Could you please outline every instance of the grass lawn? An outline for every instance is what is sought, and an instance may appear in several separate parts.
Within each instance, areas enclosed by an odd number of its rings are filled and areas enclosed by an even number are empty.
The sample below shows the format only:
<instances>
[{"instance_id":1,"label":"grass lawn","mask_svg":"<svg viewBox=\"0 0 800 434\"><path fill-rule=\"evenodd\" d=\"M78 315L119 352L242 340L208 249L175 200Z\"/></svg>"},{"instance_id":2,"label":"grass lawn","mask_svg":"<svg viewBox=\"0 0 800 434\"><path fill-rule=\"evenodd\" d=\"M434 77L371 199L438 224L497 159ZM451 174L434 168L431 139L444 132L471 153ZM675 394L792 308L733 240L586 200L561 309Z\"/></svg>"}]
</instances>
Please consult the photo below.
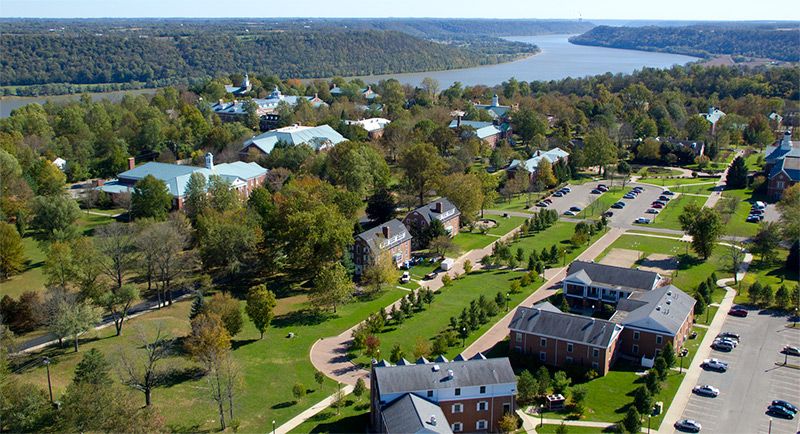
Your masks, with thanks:
<instances>
[{"instance_id":1,"label":"grass lawn","mask_svg":"<svg viewBox=\"0 0 800 434\"><path fill-rule=\"evenodd\" d=\"M336 409L331 408L327 408L298 426L290 432L299 434L304 433L327 433L336 434L357 433L364 432L369 423L369 391L359 399L352 394L348 395L344 407L339 410L338 415Z\"/></svg>"},{"instance_id":2,"label":"grass lawn","mask_svg":"<svg viewBox=\"0 0 800 434\"><path fill-rule=\"evenodd\" d=\"M478 232L469 232L463 231L459 232L453 240L454 244L459 248L462 253L487 246L520 225L525 221L525 217L517 217L513 216L505 218L501 216L488 216L488 218L497 222L497 226L488 230L487 234L482 234Z\"/></svg>"},{"instance_id":3,"label":"grass lawn","mask_svg":"<svg viewBox=\"0 0 800 434\"><path fill-rule=\"evenodd\" d=\"M603 429L591 427L573 426L567 426L567 432L570 434L594 434L606 432L617 432L611 429ZM555 434L560 425L552 424L545 424L542 426L540 426L537 421L536 428L536 432L539 434Z\"/></svg>"},{"instance_id":4,"label":"grass lawn","mask_svg":"<svg viewBox=\"0 0 800 434\"><path fill-rule=\"evenodd\" d=\"M534 250L539 254L544 247L549 250L552 245L556 245L558 249L567 248L567 254L563 262L569 263L576 258L589 245L598 239L602 234L596 234L586 245L576 248L571 244L570 240L574 234L576 223L562 221L558 221L546 230L522 237L511 246L512 253L516 254L517 248L522 248L526 253L525 261L527 261L527 255ZM528 262L520 263L520 267L525 267Z\"/></svg>"},{"instance_id":5,"label":"grass lawn","mask_svg":"<svg viewBox=\"0 0 800 434\"><path fill-rule=\"evenodd\" d=\"M797 273L786 271L785 264L788 254L788 250L780 248L776 252L776 259L774 263L768 264L761 263L761 258L756 256L750 266L747 273L741 283L741 288L734 299L735 303L749 303L747 295L747 290L756 280L765 285L770 285L775 292L780 285L784 285L790 290L798 285L798 277Z\"/></svg>"},{"instance_id":6,"label":"grass lawn","mask_svg":"<svg viewBox=\"0 0 800 434\"><path fill-rule=\"evenodd\" d=\"M664 236L672 238L678 240L680 240L681 236L666 234L664 233L651 231L634 229L635 230L628 230L624 233L628 234L632 234L653 235Z\"/></svg>"},{"instance_id":7,"label":"grass lawn","mask_svg":"<svg viewBox=\"0 0 800 434\"><path fill-rule=\"evenodd\" d=\"M725 247L717 245L708 261L703 261L693 253L688 243L665 238L644 237L626 233L609 246L595 261L599 261L613 248L636 250L649 254L664 254L676 256L680 262L678 266L677 275L673 275L673 284L688 293L692 294L699 283L709 277L715 271L719 279L731 276L729 261L725 259Z\"/></svg>"},{"instance_id":8,"label":"grass lawn","mask_svg":"<svg viewBox=\"0 0 800 434\"><path fill-rule=\"evenodd\" d=\"M710 196L713 192L716 186L716 182L705 182L703 183L694 185L690 184L675 186L677 187L670 188L671 191L680 193L684 193L697 194L705 196Z\"/></svg>"},{"instance_id":9,"label":"grass lawn","mask_svg":"<svg viewBox=\"0 0 800 434\"><path fill-rule=\"evenodd\" d=\"M654 166L645 166L638 171L638 175L644 177L653 178L657 178L675 176L680 176L683 172L679 170L673 169L668 167Z\"/></svg>"},{"instance_id":10,"label":"grass lawn","mask_svg":"<svg viewBox=\"0 0 800 434\"><path fill-rule=\"evenodd\" d=\"M603 213L609 209L611 205L620 200L625 194L633 188L627 187L624 189L620 186L615 186L608 189L610 190L602 194L574 218L583 219L594 217L598 217ZM590 195L594 197L599 195Z\"/></svg>"},{"instance_id":11,"label":"grass lawn","mask_svg":"<svg viewBox=\"0 0 800 434\"><path fill-rule=\"evenodd\" d=\"M527 207L532 206L541 198L542 198L548 194L545 192L539 192L541 193L521 194L508 200L502 197L497 199L491 209L505 211L525 211Z\"/></svg>"},{"instance_id":12,"label":"grass lawn","mask_svg":"<svg viewBox=\"0 0 800 434\"><path fill-rule=\"evenodd\" d=\"M719 178L643 178L638 181L642 183L647 183L664 187L681 186L689 184L697 184L716 183Z\"/></svg>"},{"instance_id":13,"label":"grass lawn","mask_svg":"<svg viewBox=\"0 0 800 434\"><path fill-rule=\"evenodd\" d=\"M584 383L588 391L586 402L587 410L582 419L614 423L622 420L633 401L633 395L635 390L644 384L643 377L639 376L636 371L627 367L620 360L607 375ZM662 390L654 397L654 401L662 401L664 405L663 412L658 416L652 417L651 421L654 428L659 426L685 374L674 371L670 371L666 380L662 384ZM554 418L563 419L571 416L568 410L558 412L544 412L545 418Z\"/></svg>"},{"instance_id":14,"label":"grass lawn","mask_svg":"<svg viewBox=\"0 0 800 434\"><path fill-rule=\"evenodd\" d=\"M469 306L471 300L476 299L482 294L492 301L498 292L506 294L512 281L520 278L525 273L503 269L476 271L455 281L448 287L440 289L435 296L433 302L423 310L415 313L398 325L391 322L385 327L383 332L377 335L380 340L380 358L389 358L393 345L400 345L407 360L414 359L414 347L418 338L426 339L432 344L435 337L442 331L448 329L450 317L458 317L463 309ZM500 306L499 313L476 331L471 332L466 341L466 346L478 338L505 314L505 306ZM515 306L538 288L542 282L541 278L517 294L510 294L509 306ZM460 338L457 345L448 349L446 356L452 359L464 349ZM369 358L360 353L353 361L362 364L369 364Z\"/></svg>"},{"instance_id":15,"label":"grass lawn","mask_svg":"<svg viewBox=\"0 0 800 434\"><path fill-rule=\"evenodd\" d=\"M709 306L706 310L702 315L698 315L694 318L697 324L708 325L712 322L719 308L718 306Z\"/></svg>"},{"instance_id":16,"label":"grass lawn","mask_svg":"<svg viewBox=\"0 0 800 434\"><path fill-rule=\"evenodd\" d=\"M246 320L242 332L235 337L233 344L233 355L238 365L242 385L235 402L236 418L241 421L241 432L269 432L272 428L272 419L279 425L335 391L335 384L327 378L321 387L314 380L314 370L309 358L310 347L319 338L338 334L405 294L402 290L390 288L372 300L352 303L339 307L337 314L316 315L309 308L305 294L279 299L275 318L262 341L250 322ZM188 316L191 302L186 301L130 321L120 337L113 337L113 327L87 334L79 353L52 348L31 357L49 356L53 361L51 368L55 397L60 396L71 379L76 365L83 353L93 347L99 349L114 363L121 351L138 351L135 328L139 327L151 337L157 325L161 323L170 336L180 338L189 332ZM215 411L207 389L206 380L197 376L195 363L188 360L179 351L164 362L162 366L176 369L167 385L157 388L153 393L154 404L166 421L168 431L175 432L196 432L216 430ZM40 363L36 368L28 367L21 372L21 378L47 388L47 375ZM310 391L297 403L293 402L291 389L295 383L301 383ZM286 338L289 332L296 334L294 338Z\"/></svg>"},{"instance_id":17,"label":"grass lawn","mask_svg":"<svg viewBox=\"0 0 800 434\"><path fill-rule=\"evenodd\" d=\"M679 221L679 217L683 212L685 207L692 203L702 207L706 200L705 197L681 195L676 195L667 204L658 215L645 215L655 220L650 224L641 226L650 226L659 228L663 228L681 230L681 225Z\"/></svg>"},{"instance_id":18,"label":"grass lawn","mask_svg":"<svg viewBox=\"0 0 800 434\"><path fill-rule=\"evenodd\" d=\"M764 154L759 152L755 152L748 155L745 159L745 163L748 170L753 171L759 171L763 169L764 163Z\"/></svg>"},{"instance_id":19,"label":"grass lawn","mask_svg":"<svg viewBox=\"0 0 800 434\"><path fill-rule=\"evenodd\" d=\"M754 236L758 232L759 224L747 222L746 219L749 213L752 203L758 200L763 200L764 198L754 195L752 189L739 189L735 190L725 190L722 197L732 197L737 199L736 208L724 228L724 233L730 235L748 237Z\"/></svg>"},{"instance_id":20,"label":"grass lawn","mask_svg":"<svg viewBox=\"0 0 800 434\"><path fill-rule=\"evenodd\" d=\"M691 329L697 333L696 338L687 340L685 346L683 346L689 350L688 356L684 357L683 366L685 371L694 362L694 358L708 330L707 328L699 327L696 326ZM679 357L675 364L680 366L680 362ZM713 316L709 317L713 320Z\"/></svg>"}]
</instances>

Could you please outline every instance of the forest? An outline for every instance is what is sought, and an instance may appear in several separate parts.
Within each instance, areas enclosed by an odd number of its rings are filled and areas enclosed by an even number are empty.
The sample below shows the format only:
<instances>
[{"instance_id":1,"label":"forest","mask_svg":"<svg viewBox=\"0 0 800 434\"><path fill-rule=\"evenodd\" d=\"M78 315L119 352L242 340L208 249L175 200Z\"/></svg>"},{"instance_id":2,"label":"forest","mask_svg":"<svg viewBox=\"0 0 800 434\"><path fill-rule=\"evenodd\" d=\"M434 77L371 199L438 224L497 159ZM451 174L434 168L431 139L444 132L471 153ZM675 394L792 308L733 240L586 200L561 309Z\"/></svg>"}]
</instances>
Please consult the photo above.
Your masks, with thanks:
<instances>
[{"instance_id":1,"label":"forest","mask_svg":"<svg viewBox=\"0 0 800 434\"><path fill-rule=\"evenodd\" d=\"M576 44L674 53L706 58L721 54L772 59L791 62L800 61L800 26L795 22L770 25L750 23L714 25L710 24L676 27L647 26L643 27L624 27L598 26L581 35L570 38L570 42Z\"/></svg>"}]
</instances>

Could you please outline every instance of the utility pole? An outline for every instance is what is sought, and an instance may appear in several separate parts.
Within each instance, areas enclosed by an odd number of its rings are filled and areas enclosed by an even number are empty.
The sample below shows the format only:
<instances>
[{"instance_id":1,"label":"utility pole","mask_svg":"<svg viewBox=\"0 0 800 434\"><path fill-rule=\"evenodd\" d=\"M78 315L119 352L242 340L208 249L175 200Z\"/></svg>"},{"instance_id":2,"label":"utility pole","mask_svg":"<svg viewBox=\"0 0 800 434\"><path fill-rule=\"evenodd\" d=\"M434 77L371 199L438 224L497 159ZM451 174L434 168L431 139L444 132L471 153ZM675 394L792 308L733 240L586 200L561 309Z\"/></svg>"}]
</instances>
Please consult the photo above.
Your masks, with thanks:
<instances>
[{"instance_id":1,"label":"utility pole","mask_svg":"<svg viewBox=\"0 0 800 434\"><path fill-rule=\"evenodd\" d=\"M51 405L54 403L53 396L51 381L50 368L49 370L50 363L51 363L49 358L46 357L43 359L43 363L46 367L47 372L48 386L49 394Z\"/></svg>"}]
</instances>

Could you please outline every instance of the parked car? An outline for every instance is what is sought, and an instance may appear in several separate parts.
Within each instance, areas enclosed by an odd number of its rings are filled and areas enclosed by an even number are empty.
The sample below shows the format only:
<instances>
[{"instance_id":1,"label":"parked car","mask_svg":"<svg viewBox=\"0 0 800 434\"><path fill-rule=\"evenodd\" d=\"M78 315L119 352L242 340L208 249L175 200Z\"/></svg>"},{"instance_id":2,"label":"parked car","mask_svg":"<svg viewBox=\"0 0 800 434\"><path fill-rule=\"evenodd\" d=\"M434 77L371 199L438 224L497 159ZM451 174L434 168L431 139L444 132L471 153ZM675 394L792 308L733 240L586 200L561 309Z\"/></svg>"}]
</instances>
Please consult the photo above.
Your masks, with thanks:
<instances>
[{"instance_id":1,"label":"parked car","mask_svg":"<svg viewBox=\"0 0 800 434\"><path fill-rule=\"evenodd\" d=\"M554 197L562 197L565 195L562 192L558 191L557 191L551 195Z\"/></svg>"},{"instance_id":2,"label":"parked car","mask_svg":"<svg viewBox=\"0 0 800 434\"><path fill-rule=\"evenodd\" d=\"M717 341L730 343L735 349L738 345L738 341L728 338L718 338L714 340Z\"/></svg>"},{"instance_id":3,"label":"parked car","mask_svg":"<svg viewBox=\"0 0 800 434\"><path fill-rule=\"evenodd\" d=\"M552 199L548 198L544 198L546 199L543 199L543 202L550 204L552 204Z\"/></svg>"},{"instance_id":4,"label":"parked car","mask_svg":"<svg viewBox=\"0 0 800 434\"><path fill-rule=\"evenodd\" d=\"M783 407L788 410L795 414L798 412L798 408L792 404L786 401L782 400L773 400L771 404L774 405Z\"/></svg>"},{"instance_id":5,"label":"parked car","mask_svg":"<svg viewBox=\"0 0 800 434\"><path fill-rule=\"evenodd\" d=\"M576 206L573 206L569 208L570 211L579 212L581 211L581 208Z\"/></svg>"},{"instance_id":6,"label":"parked car","mask_svg":"<svg viewBox=\"0 0 800 434\"><path fill-rule=\"evenodd\" d=\"M609 218L613 216L614 215L613 211L609 211L611 210L607 211L602 215L605 216L607 218Z\"/></svg>"},{"instance_id":7,"label":"parked car","mask_svg":"<svg viewBox=\"0 0 800 434\"><path fill-rule=\"evenodd\" d=\"M635 199L636 197L635 195L631 194L626 194L626 195L622 197L625 199Z\"/></svg>"},{"instance_id":8,"label":"parked car","mask_svg":"<svg viewBox=\"0 0 800 434\"><path fill-rule=\"evenodd\" d=\"M772 415L778 417L786 419L790 419L790 420L794 418L794 413L782 406L776 405L770 405L767 409L767 413Z\"/></svg>"},{"instance_id":9,"label":"parked car","mask_svg":"<svg viewBox=\"0 0 800 434\"><path fill-rule=\"evenodd\" d=\"M795 346L788 346L788 345L783 348L782 352L786 354L796 356L800 356L800 348Z\"/></svg>"},{"instance_id":10,"label":"parked car","mask_svg":"<svg viewBox=\"0 0 800 434\"><path fill-rule=\"evenodd\" d=\"M622 202L618 202L611 205L611 208L620 209L624 208L625 204Z\"/></svg>"},{"instance_id":11,"label":"parked car","mask_svg":"<svg viewBox=\"0 0 800 434\"><path fill-rule=\"evenodd\" d=\"M710 385L702 385L700 386L696 386L693 390L694 393L703 396L716 397L720 394L719 389Z\"/></svg>"},{"instance_id":12,"label":"parked car","mask_svg":"<svg viewBox=\"0 0 800 434\"><path fill-rule=\"evenodd\" d=\"M662 203L658 202L654 202L651 206L656 209L661 209L665 206Z\"/></svg>"},{"instance_id":13,"label":"parked car","mask_svg":"<svg viewBox=\"0 0 800 434\"><path fill-rule=\"evenodd\" d=\"M666 202L667 202L671 199L668 196L662 195L658 197L658 200Z\"/></svg>"},{"instance_id":14,"label":"parked car","mask_svg":"<svg viewBox=\"0 0 800 434\"><path fill-rule=\"evenodd\" d=\"M755 223L757 223L763 220L764 219L763 215L751 214L747 216L746 222Z\"/></svg>"},{"instance_id":15,"label":"parked car","mask_svg":"<svg viewBox=\"0 0 800 434\"><path fill-rule=\"evenodd\" d=\"M765 211L761 209L752 208L748 214L761 215L765 214Z\"/></svg>"},{"instance_id":16,"label":"parked car","mask_svg":"<svg viewBox=\"0 0 800 434\"><path fill-rule=\"evenodd\" d=\"M694 420L690 419L681 419L676 422L674 426L677 430L689 432L698 433L701 431L702 427L700 423Z\"/></svg>"},{"instance_id":17,"label":"parked car","mask_svg":"<svg viewBox=\"0 0 800 434\"><path fill-rule=\"evenodd\" d=\"M712 346L712 348L718 351L729 352L733 350L735 348L729 342L719 341L720 340L715 340L711 346Z\"/></svg>"},{"instance_id":18,"label":"parked car","mask_svg":"<svg viewBox=\"0 0 800 434\"><path fill-rule=\"evenodd\" d=\"M729 315L739 317L746 317L749 315L748 314L747 310L739 308L733 308L729 311Z\"/></svg>"},{"instance_id":19,"label":"parked car","mask_svg":"<svg viewBox=\"0 0 800 434\"><path fill-rule=\"evenodd\" d=\"M548 205L549 204L543 201L541 201L536 204L537 207L547 207Z\"/></svg>"},{"instance_id":20,"label":"parked car","mask_svg":"<svg viewBox=\"0 0 800 434\"><path fill-rule=\"evenodd\" d=\"M675 193L669 190L664 190L663 192L662 190L662 195L671 196L673 196Z\"/></svg>"},{"instance_id":21,"label":"parked car","mask_svg":"<svg viewBox=\"0 0 800 434\"><path fill-rule=\"evenodd\" d=\"M634 223L643 224L649 224L651 223L651 219L643 217L638 217L634 222Z\"/></svg>"},{"instance_id":22,"label":"parked car","mask_svg":"<svg viewBox=\"0 0 800 434\"><path fill-rule=\"evenodd\" d=\"M741 339L740 335L736 333L730 332L720 332L717 337L720 338L726 338L733 339L737 341L740 341Z\"/></svg>"},{"instance_id":23,"label":"parked car","mask_svg":"<svg viewBox=\"0 0 800 434\"><path fill-rule=\"evenodd\" d=\"M408 271L404 271L400 279L400 283L408 283L410 280L410 274Z\"/></svg>"},{"instance_id":24,"label":"parked car","mask_svg":"<svg viewBox=\"0 0 800 434\"><path fill-rule=\"evenodd\" d=\"M654 208L650 208L645 211L645 212L649 214L657 214L660 212L656 209Z\"/></svg>"},{"instance_id":25,"label":"parked car","mask_svg":"<svg viewBox=\"0 0 800 434\"><path fill-rule=\"evenodd\" d=\"M564 215L569 216L576 216L577 214L577 212L570 210L568 210L564 212Z\"/></svg>"},{"instance_id":26,"label":"parked car","mask_svg":"<svg viewBox=\"0 0 800 434\"><path fill-rule=\"evenodd\" d=\"M601 194L604 192L598 189L592 189L590 193L593 194Z\"/></svg>"},{"instance_id":27,"label":"parked car","mask_svg":"<svg viewBox=\"0 0 800 434\"><path fill-rule=\"evenodd\" d=\"M571 188L569 187L564 187L560 190L562 190L568 193L571 192Z\"/></svg>"},{"instance_id":28,"label":"parked car","mask_svg":"<svg viewBox=\"0 0 800 434\"><path fill-rule=\"evenodd\" d=\"M711 370L715 370L719 372L726 372L728 368L728 363L719 360L715 358L706 359L702 362L701 367L705 369Z\"/></svg>"},{"instance_id":29,"label":"parked car","mask_svg":"<svg viewBox=\"0 0 800 434\"><path fill-rule=\"evenodd\" d=\"M758 201L753 204L754 209L755 208L760 209L766 209L766 205L765 203L761 201Z\"/></svg>"},{"instance_id":30,"label":"parked car","mask_svg":"<svg viewBox=\"0 0 800 434\"><path fill-rule=\"evenodd\" d=\"M437 275L438 274L437 271L433 271L425 275L425 279L428 280L434 279Z\"/></svg>"},{"instance_id":31,"label":"parked car","mask_svg":"<svg viewBox=\"0 0 800 434\"><path fill-rule=\"evenodd\" d=\"M601 183L597 185L597 188L608 188L605 184Z\"/></svg>"}]
</instances>

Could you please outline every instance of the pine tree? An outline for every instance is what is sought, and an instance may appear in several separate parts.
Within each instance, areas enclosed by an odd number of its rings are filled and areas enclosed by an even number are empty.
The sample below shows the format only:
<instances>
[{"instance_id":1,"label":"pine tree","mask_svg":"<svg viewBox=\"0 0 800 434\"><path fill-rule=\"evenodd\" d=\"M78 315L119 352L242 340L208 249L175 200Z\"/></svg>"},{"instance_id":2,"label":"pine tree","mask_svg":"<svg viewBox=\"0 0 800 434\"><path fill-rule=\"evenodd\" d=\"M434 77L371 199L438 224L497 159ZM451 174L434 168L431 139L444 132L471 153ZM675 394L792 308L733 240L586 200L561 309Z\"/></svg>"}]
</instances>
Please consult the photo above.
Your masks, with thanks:
<instances>
[{"instance_id":1,"label":"pine tree","mask_svg":"<svg viewBox=\"0 0 800 434\"><path fill-rule=\"evenodd\" d=\"M189 317L190 321L205 311L206 305L202 292L198 291L195 296L190 309Z\"/></svg>"}]
</instances>

